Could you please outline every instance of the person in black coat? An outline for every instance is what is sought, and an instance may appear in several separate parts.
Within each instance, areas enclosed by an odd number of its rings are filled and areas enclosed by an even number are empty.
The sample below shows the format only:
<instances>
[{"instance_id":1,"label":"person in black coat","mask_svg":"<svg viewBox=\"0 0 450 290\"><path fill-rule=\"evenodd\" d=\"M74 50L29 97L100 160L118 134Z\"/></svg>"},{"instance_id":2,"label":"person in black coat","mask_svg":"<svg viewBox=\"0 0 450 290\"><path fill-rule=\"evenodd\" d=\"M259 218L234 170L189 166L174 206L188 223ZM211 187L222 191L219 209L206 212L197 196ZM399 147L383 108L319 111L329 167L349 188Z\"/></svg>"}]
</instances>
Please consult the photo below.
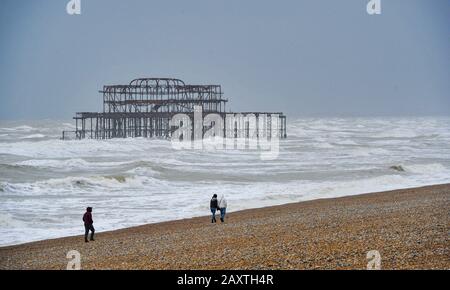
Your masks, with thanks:
<instances>
[{"instance_id":1,"label":"person in black coat","mask_svg":"<svg viewBox=\"0 0 450 290\"><path fill-rule=\"evenodd\" d=\"M210 202L210 208L212 215L212 219L211 223L215 223L216 222L216 218L215 216L218 206L217 194L214 194Z\"/></svg>"},{"instance_id":2,"label":"person in black coat","mask_svg":"<svg viewBox=\"0 0 450 290\"><path fill-rule=\"evenodd\" d=\"M83 220L85 229L85 240L86 244L88 241L88 237L89 231L91 231L91 235L90 240L93 241L94 241L94 236L95 230L93 226L92 211L92 207L87 207L86 212L83 216Z\"/></svg>"}]
</instances>

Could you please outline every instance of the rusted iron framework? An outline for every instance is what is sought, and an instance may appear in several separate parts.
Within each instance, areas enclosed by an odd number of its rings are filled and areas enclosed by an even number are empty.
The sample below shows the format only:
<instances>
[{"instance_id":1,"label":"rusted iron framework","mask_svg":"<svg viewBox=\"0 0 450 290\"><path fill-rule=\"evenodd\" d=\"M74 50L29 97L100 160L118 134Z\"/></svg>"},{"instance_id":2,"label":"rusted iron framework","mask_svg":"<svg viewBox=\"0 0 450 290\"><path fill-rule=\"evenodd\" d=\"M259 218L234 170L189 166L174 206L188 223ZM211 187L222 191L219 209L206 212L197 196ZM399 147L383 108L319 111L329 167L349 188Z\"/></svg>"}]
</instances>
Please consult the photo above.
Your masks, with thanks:
<instances>
[{"instance_id":1,"label":"rusted iron framework","mask_svg":"<svg viewBox=\"0 0 450 290\"><path fill-rule=\"evenodd\" d=\"M226 112L226 105L228 100L223 97L223 93L220 85L186 85L182 80L170 78L141 78L132 80L128 85L105 85L100 92L103 96L103 112L78 112L74 118L76 122L76 127L74 131L63 131L62 139L82 139L86 138L101 139L136 137L150 137L170 138L177 127L170 122L173 116L182 113L188 116L193 122L194 118L194 108L200 106L202 110L203 117L212 113L220 115L224 120L229 116L255 116L258 125L255 132L256 136L271 136L275 134L280 138L286 138L286 117L283 113L265 112ZM248 123L240 127L237 123L224 129L223 136L250 137ZM275 131L272 125L275 117L278 125ZM207 130L209 126L204 126L203 131Z\"/></svg>"}]
</instances>

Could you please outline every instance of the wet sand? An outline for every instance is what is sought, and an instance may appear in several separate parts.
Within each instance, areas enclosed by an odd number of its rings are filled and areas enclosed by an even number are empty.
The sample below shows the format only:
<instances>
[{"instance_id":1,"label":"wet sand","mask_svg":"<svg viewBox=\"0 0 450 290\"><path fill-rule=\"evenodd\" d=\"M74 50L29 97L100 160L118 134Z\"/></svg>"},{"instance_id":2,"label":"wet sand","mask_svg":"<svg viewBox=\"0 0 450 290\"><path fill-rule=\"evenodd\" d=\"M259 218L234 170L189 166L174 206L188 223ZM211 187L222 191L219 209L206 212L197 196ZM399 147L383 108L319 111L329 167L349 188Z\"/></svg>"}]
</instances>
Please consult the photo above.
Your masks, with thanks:
<instances>
[{"instance_id":1,"label":"wet sand","mask_svg":"<svg viewBox=\"0 0 450 290\"><path fill-rule=\"evenodd\" d=\"M68 260L65 256L69 250L76 250L81 252L81 269L365 269L368 262L366 255L369 250L379 250L382 269L450 269L450 184L446 184L345 197L310 201L236 212L228 214L226 223L211 224L208 216L141 226L96 234L96 241L85 244L82 236L62 238L0 248L0 269L66 269Z\"/></svg>"}]
</instances>

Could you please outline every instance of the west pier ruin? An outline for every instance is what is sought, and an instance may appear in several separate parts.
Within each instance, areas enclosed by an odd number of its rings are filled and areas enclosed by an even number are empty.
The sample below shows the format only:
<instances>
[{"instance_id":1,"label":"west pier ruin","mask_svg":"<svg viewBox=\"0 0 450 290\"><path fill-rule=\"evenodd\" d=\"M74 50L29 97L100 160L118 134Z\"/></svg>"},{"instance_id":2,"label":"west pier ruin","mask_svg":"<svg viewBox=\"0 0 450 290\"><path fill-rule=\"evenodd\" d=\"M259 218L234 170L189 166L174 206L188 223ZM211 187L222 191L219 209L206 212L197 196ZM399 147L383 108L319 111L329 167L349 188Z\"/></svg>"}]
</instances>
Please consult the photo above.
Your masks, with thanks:
<instances>
[{"instance_id":1,"label":"west pier ruin","mask_svg":"<svg viewBox=\"0 0 450 290\"><path fill-rule=\"evenodd\" d=\"M224 120L223 127L220 131L215 130L214 134L229 138L286 138L286 116L280 112L226 112L227 101L220 85L193 85L185 84L182 80L173 78L138 78L125 85L105 85L100 92L103 97L103 112L77 112L75 118L75 131L63 131L62 139L103 139L137 137L154 138L172 138L180 128L187 125L193 127L188 132L193 135L195 131L199 130L198 123L193 120L200 112L202 119L200 131L202 135L213 127L216 119L204 118L213 115ZM187 116L188 120L184 122L180 115Z\"/></svg>"}]
</instances>

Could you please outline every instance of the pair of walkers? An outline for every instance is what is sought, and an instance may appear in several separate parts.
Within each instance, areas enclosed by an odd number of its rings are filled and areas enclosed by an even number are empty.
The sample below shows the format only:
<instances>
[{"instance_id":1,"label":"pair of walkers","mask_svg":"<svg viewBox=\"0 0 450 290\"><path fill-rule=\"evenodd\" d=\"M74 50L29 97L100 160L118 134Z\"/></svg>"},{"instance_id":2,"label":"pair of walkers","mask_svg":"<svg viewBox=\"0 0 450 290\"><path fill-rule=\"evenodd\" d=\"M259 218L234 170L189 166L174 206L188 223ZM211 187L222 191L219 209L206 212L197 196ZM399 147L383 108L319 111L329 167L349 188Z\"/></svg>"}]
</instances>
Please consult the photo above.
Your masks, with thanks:
<instances>
[{"instance_id":1,"label":"pair of walkers","mask_svg":"<svg viewBox=\"0 0 450 290\"><path fill-rule=\"evenodd\" d=\"M212 219L211 221L212 223L216 223L216 211L219 210L220 212L220 219L222 223L224 222L225 218L226 210L227 206L227 202L224 196L225 195L221 195L220 199L217 198L217 194L214 194L210 202L210 208L212 215Z\"/></svg>"}]
</instances>

